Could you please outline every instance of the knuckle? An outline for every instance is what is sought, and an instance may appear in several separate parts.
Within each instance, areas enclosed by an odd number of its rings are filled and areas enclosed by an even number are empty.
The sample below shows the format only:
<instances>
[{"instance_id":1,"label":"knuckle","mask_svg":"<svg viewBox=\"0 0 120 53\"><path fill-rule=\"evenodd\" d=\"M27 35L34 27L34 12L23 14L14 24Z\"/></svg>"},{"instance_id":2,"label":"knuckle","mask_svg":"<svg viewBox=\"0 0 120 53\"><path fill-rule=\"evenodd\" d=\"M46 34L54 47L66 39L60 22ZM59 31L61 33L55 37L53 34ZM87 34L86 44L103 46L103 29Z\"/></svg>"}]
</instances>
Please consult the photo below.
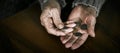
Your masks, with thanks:
<instances>
[{"instance_id":1,"label":"knuckle","mask_svg":"<svg viewBox=\"0 0 120 53\"><path fill-rule=\"evenodd\" d=\"M53 34L51 30L47 29L47 31L49 34Z\"/></svg>"}]
</instances>

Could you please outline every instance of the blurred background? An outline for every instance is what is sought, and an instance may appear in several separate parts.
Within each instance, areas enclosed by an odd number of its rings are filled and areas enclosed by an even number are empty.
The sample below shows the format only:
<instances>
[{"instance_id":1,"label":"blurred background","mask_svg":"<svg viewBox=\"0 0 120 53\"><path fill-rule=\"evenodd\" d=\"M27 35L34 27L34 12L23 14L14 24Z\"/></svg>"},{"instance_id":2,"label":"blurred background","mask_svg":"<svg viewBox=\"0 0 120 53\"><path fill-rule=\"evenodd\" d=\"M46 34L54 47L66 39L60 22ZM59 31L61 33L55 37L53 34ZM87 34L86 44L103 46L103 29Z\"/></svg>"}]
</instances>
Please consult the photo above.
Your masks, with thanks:
<instances>
[{"instance_id":1,"label":"blurred background","mask_svg":"<svg viewBox=\"0 0 120 53\"><path fill-rule=\"evenodd\" d=\"M17 3L15 3L17 7L15 9L11 7L8 7L12 9L7 11L10 12L12 11L13 12L6 15L5 13L0 14L1 19L0 20L0 53L120 53L120 31L119 33L120 27L120 12L119 7L120 7L119 3L120 3L118 0L107 0L103 6L98 17L97 16L97 21L95 29L96 35L96 37L94 38L89 37L85 43L79 48L75 50L67 49L64 46L60 41L58 37L48 34L46 30L41 26L39 17L41 13L40 4L36 1L31 0L27 0L24 2L21 0L22 5L20 5ZM64 21L65 21L72 8L71 7L71 1L69 1L67 0L67 1L70 6L65 7L62 11L63 14L61 15L63 20ZM0 7L2 7L2 3L5 3L1 0L0 3ZM4 12L1 9L5 9L4 8L0 8L0 12ZM2 18L2 17L6 17L7 18ZM30 2L27 2L28 1ZM29 5L30 4L32 5ZM21 11L18 11L19 10ZM15 13L17 14L14 14Z\"/></svg>"}]
</instances>

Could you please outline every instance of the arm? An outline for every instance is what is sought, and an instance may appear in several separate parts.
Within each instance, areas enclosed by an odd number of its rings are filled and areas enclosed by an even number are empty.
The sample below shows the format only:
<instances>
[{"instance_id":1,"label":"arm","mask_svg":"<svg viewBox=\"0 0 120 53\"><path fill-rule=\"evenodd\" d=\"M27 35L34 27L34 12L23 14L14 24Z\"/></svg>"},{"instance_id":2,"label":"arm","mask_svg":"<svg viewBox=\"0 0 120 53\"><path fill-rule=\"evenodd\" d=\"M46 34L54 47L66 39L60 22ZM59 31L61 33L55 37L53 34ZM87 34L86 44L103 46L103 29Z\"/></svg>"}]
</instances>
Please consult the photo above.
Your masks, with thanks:
<instances>
[{"instance_id":1,"label":"arm","mask_svg":"<svg viewBox=\"0 0 120 53\"><path fill-rule=\"evenodd\" d=\"M46 5L48 1L51 1L52 4L54 2L51 0L39 0L41 7L41 9L43 9L45 5ZM66 4L65 0L55 0L60 4L61 8L62 8L66 6Z\"/></svg>"},{"instance_id":2,"label":"arm","mask_svg":"<svg viewBox=\"0 0 120 53\"><path fill-rule=\"evenodd\" d=\"M98 16L100 10L105 1L106 0L74 0L73 5L73 7L78 6L80 4L92 7L93 8L96 10L96 15Z\"/></svg>"},{"instance_id":3,"label":"arm","mask_svg":"<svg viewBox=\"0 0 120 53\"><path fill-rule=\"evenodd\" d=\"M105 0L75 0L73 3L73 7L74 7L70 14L68 19L66 23L69 25L72 23L76 23L76 27L75 25L73 32L68 34L67 36L64 36L60 38L63 44L65 44L66 49L67 48L70 48L74 50L75 49L79 48L80 46L84 44L84 43L87 39L90 34L91 37L95 37L95 33L94 30L96 21L96 17L97 17L101 7L102 7L103 4Z\"/></svg>"}]
</instances>

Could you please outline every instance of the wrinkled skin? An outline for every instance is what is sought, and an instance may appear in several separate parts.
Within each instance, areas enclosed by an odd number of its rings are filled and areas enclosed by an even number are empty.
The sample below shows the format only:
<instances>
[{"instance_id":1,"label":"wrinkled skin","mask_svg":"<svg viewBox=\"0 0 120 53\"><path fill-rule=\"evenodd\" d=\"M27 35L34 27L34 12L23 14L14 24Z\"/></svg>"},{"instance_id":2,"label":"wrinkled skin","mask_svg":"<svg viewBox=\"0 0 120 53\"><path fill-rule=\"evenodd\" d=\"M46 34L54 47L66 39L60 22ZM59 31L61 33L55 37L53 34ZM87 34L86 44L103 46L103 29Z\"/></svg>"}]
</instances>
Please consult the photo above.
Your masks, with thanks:
<instances>
[{"instance_id":1,"label":"wrinkled skin","mask_svg":"<svg viewBox=\"0 0 120 53\"><path fill-rule=\"evenodd\" d=\"M55 35L56 36L60 36L61 43L62 42L65 46L67 48L71 48L73 50L78 48L85 42L88 37L89 34L91 37L95 37L94 29L96 21L95 14L96 16L96 12L95 9L89 7L88 9L88 6L83 6L81 5L77 6L74 8L73 9L71 12L71 14L69 16L68 21L64 24L60 18L61 10L60 5L54 0L52 2L50 1L47 3L42 11L42 13L40 17L41 23L45 28L49 34ZM80 24L87 24L87 29L85 30L81 29L79 25ZM73 33L78 32L82 34L80 37L75 35L75 34ZM78 22L80 21L82 22L77 24L74 22ZM65 25L66 27L68 28L64 29Z\"/></svg>"},{"instance_id":2,"label":"wrinkled skin","mask_svg":"<svg viewBox=\"0 0 120 53\"><path fill-rule=\"evenodd\" d=\"M81 5L79 6L77 6L74 8L69 16L69 18L67 22L66 21L67 25L74 24L76 23L74 22L78 22L81 21L81 23L76 24L78 25L78 27L76 26L77 31L75 32L78 32L82 34L80 37L79 37L74 34L72 33L74 32L69 33L65 36L61 36L60 38L62 43L65 44L66 49L67 48L71 48L73 50L79 48L87 39L89 34L91 37L95 37L94 26L95 28L96 18L95 19L96 15L95 17L96 13L95 9L91 8L87 6L86 7ZM85 30L81 29L79 25L78 24L87 24L87 29ZM70 27L69 25L68 27Z\"/></svg>"},{"instance_id":3,"label":"wrinkled skin","mask_svg":"<svg viewBox=\"0 0 120 53\"><path fill-rule=\"evenodd\" d=\"M65 26L64 25L61 19L60 18L61 9L59 4L54 0L51 1L48 1L44 7L44 10L43 8L42 13L40 17L41 23L45 28L49 34L51 34L57 36L64 36L67 35L65 34L70 32L74 30L71 28L69 28L64 31L60 30L61 29ZM68 32L66 31L70 31Z\"/></svg>"}]
</instances>

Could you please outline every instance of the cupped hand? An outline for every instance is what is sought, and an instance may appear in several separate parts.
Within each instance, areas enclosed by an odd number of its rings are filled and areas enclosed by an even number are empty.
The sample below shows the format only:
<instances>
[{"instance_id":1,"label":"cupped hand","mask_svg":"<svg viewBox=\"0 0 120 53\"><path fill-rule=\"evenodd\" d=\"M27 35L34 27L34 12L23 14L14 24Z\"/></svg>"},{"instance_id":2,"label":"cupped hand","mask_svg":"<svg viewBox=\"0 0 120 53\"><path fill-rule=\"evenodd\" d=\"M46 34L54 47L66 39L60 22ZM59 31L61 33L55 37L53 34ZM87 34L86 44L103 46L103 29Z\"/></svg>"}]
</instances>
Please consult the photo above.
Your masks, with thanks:
<instances>
[{"instance_id":1,"label":"cupped hand","mask_svg":"<svg viewBox=\"0 0 120 53\"><path fill-rule=\"evenodd\" d=\"M82 5L78 5L80 6L77 6L74 8L69 16L67 23L66 21L67 25L70 25L74 23L76 24L76 26L72 28L74 28L74 32L73 30L70 34L69 32L66 36L61 36L60 38L62 43L66 45L65 46L66 48L70 48L74 50L75 49L79 48L87 39L90 34L91 37L95 37L94 27L95 27L96 20L95 16L96 18L96 13L95 9L94 9L91 7Z\"/></svg>"}]
</instances>

